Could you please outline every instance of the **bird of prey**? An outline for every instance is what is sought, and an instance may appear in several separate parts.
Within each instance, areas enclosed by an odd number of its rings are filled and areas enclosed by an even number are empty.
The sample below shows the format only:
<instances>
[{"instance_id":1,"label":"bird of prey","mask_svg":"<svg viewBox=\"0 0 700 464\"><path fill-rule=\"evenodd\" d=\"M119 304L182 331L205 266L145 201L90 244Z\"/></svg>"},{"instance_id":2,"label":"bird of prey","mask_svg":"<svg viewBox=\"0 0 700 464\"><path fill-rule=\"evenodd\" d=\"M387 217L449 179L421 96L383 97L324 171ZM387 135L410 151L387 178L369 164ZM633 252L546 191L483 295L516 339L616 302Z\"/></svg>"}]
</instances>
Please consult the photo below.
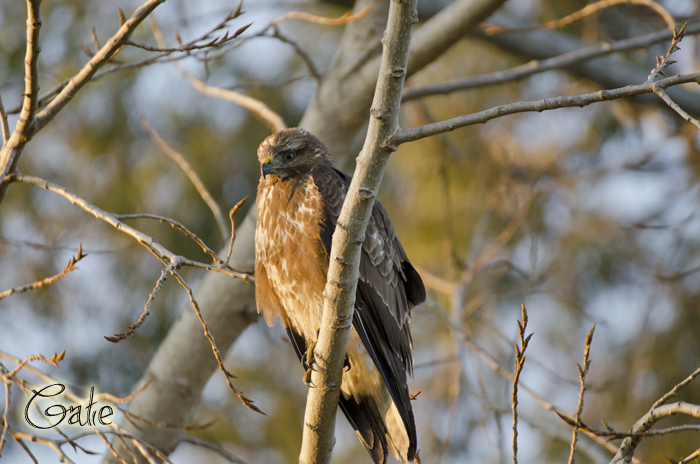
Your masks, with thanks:
<instances>
[{"instance_id":1,"label":"bird of prey","mask_svg":"<svg viewBox=\"0 0 700 464\"><path fill-rule=\"evenodd\" d=\"M320 329L332 236L352 177L335 168L328 149L319 138L302 129L294 128L276 132L262 141L257 153L262 168L257 194L257 222L255 240L255 260L256 304L269 326L280 317L295 351L306 369L311 369L310 357ZM408 324L414 307L426 300L425 288L419 275L409 261L382 204L376 200L366 231L362 250L352 327L340 391L339 406L356 432L361 442L376 464L386 464L389 446L397 459L404 463L413 462L416 457L416 431L407 383L407 374L413 374L412 340Z\"/></svg>"}]
</instances>

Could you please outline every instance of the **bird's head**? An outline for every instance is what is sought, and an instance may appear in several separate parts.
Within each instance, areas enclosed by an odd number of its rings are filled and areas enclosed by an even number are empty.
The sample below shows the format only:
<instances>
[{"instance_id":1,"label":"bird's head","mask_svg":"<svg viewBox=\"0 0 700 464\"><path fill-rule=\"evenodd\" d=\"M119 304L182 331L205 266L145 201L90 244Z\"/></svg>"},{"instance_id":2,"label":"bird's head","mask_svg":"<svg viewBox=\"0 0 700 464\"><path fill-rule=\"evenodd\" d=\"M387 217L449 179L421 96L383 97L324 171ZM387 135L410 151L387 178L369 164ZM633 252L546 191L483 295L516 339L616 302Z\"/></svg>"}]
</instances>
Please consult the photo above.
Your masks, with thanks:
<instances>
[{"instance_id":1,"label":"bird's head","mask_svg":"<svg viewBox=\"0 0 700 464\"><path fill-rule=\"evenodd\" d=\"M281 180L295 178L308 172L318 163L333 164L328 149L319 138L303 129L293 128L279 131L267 137L258 148L258 159L261 164L261 173L264 180L269 175L275 176Z\"/></svg>"}]
</instances>

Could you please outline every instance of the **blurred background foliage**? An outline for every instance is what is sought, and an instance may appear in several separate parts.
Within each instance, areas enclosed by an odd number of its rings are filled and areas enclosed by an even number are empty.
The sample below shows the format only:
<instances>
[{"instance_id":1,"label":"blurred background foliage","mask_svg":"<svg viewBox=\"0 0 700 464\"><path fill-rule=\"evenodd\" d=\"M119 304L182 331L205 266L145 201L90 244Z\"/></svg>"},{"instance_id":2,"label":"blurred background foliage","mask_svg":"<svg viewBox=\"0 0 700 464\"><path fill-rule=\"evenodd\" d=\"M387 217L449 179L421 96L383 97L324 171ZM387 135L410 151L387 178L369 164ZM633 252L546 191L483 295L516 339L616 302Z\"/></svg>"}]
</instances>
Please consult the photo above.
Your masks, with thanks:
<instances>
[{"instance_id":1,"label":"blurred background foliage","mask_svg":"<svg viewBox=\"0 0 700 464\"><path fill-rule=\"evenodd\" d=\"M617 430L627 430L659 397L700 365L700 219L698 131L664 108L631 100L571 109L511 116L402 146L390 161L380 194L411 260L427 277L429 301L415 311L413 320L416 366L412 390L423 392L414 404L423 462L506 462L510 460L510 382L489 369L483 358L463 342L466 335L511 371L521 300L527 306L533 333L522 382L557 407L574 412L578 395L578 372L585 334L597 323L583 421L597 427L601 419ZM251 198L236 218L241 221L254 198L258 174L255 150L269 130L247 112L227 102L199 95L171 65L160 64L116 72L91 83L27 148L19 167L25 173L51 179L111 213L155 213L184 223L215 250L225 245L212 215L182 171L152 141L137 120L142 114L161 136L186 157L225 211L248 194ZM162 265L134 242L51 193L15 183L0 212L0 291L58 273L81 244L89 256L66 278L49 287L0 301L0 349L19 357L67 350L66 362L48 372L68 383L126 396L181 309L189 311L185 292L168 280L136 336L114 345L103 339L137 320ZM283 463L297 460L306 390L301 381L302 372L279 327L268 329L262 320L248 328L229 353L227 365L238 377L236 384L269 415L263 417L248 410L230 394L218 372L210 382L192 423L216 422L193 434L222 444L248 462ZM293 48L272 38L256 38L212 61L182 60L181 65L211 85L240 90L266 103L291 126L297 123L317 86ZM118 27L117 7L130 12L139 2L56 0L42 3L41 87L46 90L76 72L94 48L91 32L104 42ZM516 82L409 102L402 107L402 127L415 126L511 102L594 91L598 85L563 71L551 71ZM506 69L524 62L523 58L482 39L466 37L442 58L406 82L409 88ZM521 462L565 462L569 452L570 428L521 391ZM21 103L26 9L24 2L0 1L0 92L8 111ZM586 43L640 35L664 27L657 16L640 6L619 6L563 29ZM238 5L231 2L170 0L153 15L172 46L177 32L185 41L206 31ZM252 22L251 34L288 10L301 9L325 16L340 16L348 5L311 1L245 1L245 14L231 24L232 30ZM343 28L288 21L280 29L299 43L321 70L329 66ZM586 5L582 0L519 0L507 3L502 13L526 25L559 18ZM645 462L659 462L661 452L678 459L698 448L697 431L645 440L636 455ZM207 261L197 246L169 226L143 219L130 222L181 255ZM346 422L340 418L334 463L369 461ZM674 73L700 69L697 37L683 40ZM620 58L649 69L669 45L621 54ZM694 0L660 1L678 20L700 14ZM583 437L578 462L599 462L602 451ZM203 451L184 444L174 455L175 462L194 462ZM127 63L148 57L149 51L126 47L115 60ZM681 400L700 403L699 387L692 384L678 395ZM29 460L15 443L4 451L10 463ZM142 25L133 40L154 45L151 25ZM183 270L191 284L202 278L200 271ZM489 249L510 226L513 236ZM76 462L94 462L99 459L78 453ZM54 462L55 454L37 453L42 462ZM21 421L21 403L13 410L14 424Z\"/></svg>"}]
</instances>

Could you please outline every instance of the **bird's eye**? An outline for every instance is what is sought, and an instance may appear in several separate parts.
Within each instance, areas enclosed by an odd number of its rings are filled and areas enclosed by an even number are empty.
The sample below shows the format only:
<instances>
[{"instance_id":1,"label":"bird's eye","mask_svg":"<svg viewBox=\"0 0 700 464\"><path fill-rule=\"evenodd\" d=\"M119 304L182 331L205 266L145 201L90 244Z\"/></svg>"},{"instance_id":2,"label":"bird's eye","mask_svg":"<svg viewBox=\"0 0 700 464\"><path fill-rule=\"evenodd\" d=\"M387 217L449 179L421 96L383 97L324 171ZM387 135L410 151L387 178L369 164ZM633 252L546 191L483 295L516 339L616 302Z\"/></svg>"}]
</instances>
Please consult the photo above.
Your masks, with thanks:
<instances>
[{"instance_id":1,"label":"bird's eye","mask_svg":"<svg viewBox=\"0 0 700 464\"><path fill-rule=\"evenodd\" d=\"M292 151L285 151L281 153L281 155L286 161L290 161L294 159L295 155L296 154Z\"/></svg>"}]
</instances>

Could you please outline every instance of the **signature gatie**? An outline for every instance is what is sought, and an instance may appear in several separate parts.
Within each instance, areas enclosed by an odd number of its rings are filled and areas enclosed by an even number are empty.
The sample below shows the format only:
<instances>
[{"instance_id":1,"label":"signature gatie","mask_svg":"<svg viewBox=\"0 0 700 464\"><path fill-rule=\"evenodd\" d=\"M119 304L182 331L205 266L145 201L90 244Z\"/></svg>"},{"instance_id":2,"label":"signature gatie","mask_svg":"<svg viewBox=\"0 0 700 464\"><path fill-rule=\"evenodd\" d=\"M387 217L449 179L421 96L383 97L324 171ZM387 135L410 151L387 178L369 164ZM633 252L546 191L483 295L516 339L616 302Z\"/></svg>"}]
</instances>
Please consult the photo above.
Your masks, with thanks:
<instances>
[{"instance_id":1,"label":"signature gatie","mask_svg":"<svg viewBox=\"0 0 700 464\"><path fill-rule=\"evenodd\" d=\"M88 426L109 425L113 423L105 418L114 415L113 407L107 405L97 409L97 402L93 401L94 391L94 387L90 387L90 393L88 403L84 408L80 405L67 407L52 400L53 404L47 407L43 411L40 403L43 398L51 398L61 394L65 391L66 387L62 383L57 383L45 387L38 391L32 390L33 395L28 402L25 409L25 418L28 424L39 429L49 429L59 425L68 417L66 424L77 426ZM49 425L40 425L35 423L36 419L32 420L30 417L29 410L33 405L38 406L41 413Z\"/></svg>"}]
</instances>

